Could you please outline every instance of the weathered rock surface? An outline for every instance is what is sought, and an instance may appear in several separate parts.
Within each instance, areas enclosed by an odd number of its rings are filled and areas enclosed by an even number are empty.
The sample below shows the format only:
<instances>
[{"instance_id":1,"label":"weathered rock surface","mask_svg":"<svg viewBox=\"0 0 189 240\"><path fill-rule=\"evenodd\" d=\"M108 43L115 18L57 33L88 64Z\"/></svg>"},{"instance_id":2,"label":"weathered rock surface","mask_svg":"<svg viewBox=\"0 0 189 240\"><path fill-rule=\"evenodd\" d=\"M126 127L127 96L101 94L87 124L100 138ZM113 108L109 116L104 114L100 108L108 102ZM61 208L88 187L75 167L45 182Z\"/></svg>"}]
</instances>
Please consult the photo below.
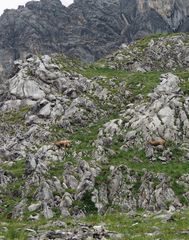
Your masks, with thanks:
<instances>
[{"instance_id":1,"label":"weathered rock surface","mask_svg":"<svg viewBox=\"0 0 189 240\"><path fill-rule=\"evenodd\" d=\"M123 144L121 148L126 150L138 147L145 149L146 155L150 160L155 160L157 156L162 162L171 161L173 155L168 146L167 147L160 144L154 145L149 143L153 140L157 141L164 139L165 143L172 142L179 145L185 149L187 149L189 142L188 129L189 125L188 114L188 97L183 94L180 87L182 80L171 73L162 74L160 80L160 84L154 89L153 93L148 95L149 99L148 102L144 101L144 103L138 104L130 104L125 107L126 110L121 113L121 118L112 120L104 125L104 127L99 131L98 138L95 143L96 149L93 154L99 161L98 152L101 147L101 153L105 154L106 144L104 139L109 140L109 147L112 143L112 139L119 135L123 140Z\"/></svg>"},{"instance_id":2,"label":"weathered rock surface","mask_svg":"<svg viewBox=\"0 0 189 240\"><path fill-rule=\"evenodd\" d=\"M25 6L21 6L16 10L6 10L1 17L0 24L0 55L1 73L5 68L6 72L10 72L13 61L18 58L22 58L29 53L36 53L48 54L56 52L64 52L69 55L77 57L85 61L92 61L110 53L115 49L119 47L121 43L127 43L152 33L188 31L188 27L189 5L187 0L158 0L154 1L150 0L133 0L132 2L129 0L77 0L68 8L64 7L59 0L42 0L40 1L30 1Z\"/></svg>"},{"instance_id":3,"label":"weathered rock surface","mask_svg":"<svg viewBox=\"0 0 189 240\"><path fill-rule=\"evenodd\" d=\"M84 239L88 240L97 239L103 240L112 238L121 239L122 235L121 234L117 234L114 232L109 231L107 230L102 226L101 225L95 226L84 224L80 224L80 226L73 227L75 228L73 229L67 230L62 230L46 231L45 233L37 235L39 236L37 237L32 237L28 239L32 240L36 240L55 239L55 240L62 239L69 240L76 239L80 240Z\"/></svg>"},{"instance_id":4,"label":"weathered rock surface","mask_svg":"<svg viewBox=\"0 0 189 240\"><path fill-rule=\"evenodd\" d=\"M140 138L138 134L140 133L141 139L143 141L146 143L152 139L159 137L172 141L177 142L188 142L188 129L189 123L187 118L188 114L187 109L188 99L187 97L183 99L183 95L180 89L179 84L181 80L176 76L170 73L162 75L160 81L160 85L157 86L152 94L149 94L150 101L146 104L139 105L133 108L133 112L129 108L125 113L125 117L131 119L125 124L125 129L132 129L132 132L128 131L125 137L125 141L129 144L129 140L131 133L135 132L135 134L132 138L131 144L140 144Z\"/></svg>"},{"instance_id":5,"label":"weathered rock surface","mask_svg":"<svg viewBox=\"0 0 189 240\"><path fill-rule=\"evenodd\" d=\"M107 89L100 86L95 79L89 80L80 75L75 75L60 71L59 66L54 63L52 58L46 55L40 58L32 56L24 62L17 62L18 72L7 82L9 90L1 95L1 108L3 124L1 126L1 161L5 163L11 161L13 166L23 158L25 163L24 172L24 183L21 188L22 200L15 206L13 217L22 219L24 212L28 209L32 214L30 219L38 219L39 212L48 219L54 218L56 208L62 216L73 216L80 217L92 211L102 214L113 211L114 207L126 212L134 209L141 208L152 211L172 208L177 209L183 206L172 188L172 180L164 174L145 171L140 174L124 165L116 166L110 165L104 173L104 165L108 164L109 157L117 154L111 148L116 136L122 137L122 148L125 152L131 148L139 147L144 149L148 158L154 161L158 159L164 162L171 161L173 152L167 147L161 146L155 147L147 143L152 139L163 137L166 141L174 141L180 144L185 143L185 148L189 141L188 130L189 123L188 118L188 98L184 96L180 88L181 79L171 73L163 74L160 79L160 83L149 96L148 102L137 104L128 104L118 118L105 123L99 131L96 140L92 142L93 150L91 156L95 161L88 162L83 159L84 152L67 151L63 148L59 148L53 144L54 139L52 124L59 129L63 128L67 133L71 134L77 129L97 120L99 116L104 116L107 111L101 109L93 99L97 98L101 101L101 93L106 91L106 101L110 101L112 97ZM6 114L11 114L15 117L21 118L22 124L15 122L17 128L15 132L6 125ZM59 171L60 176L51 176L50 172L57 163L63 166ZM13 179L2 173L2 184L4 188ZM26 202L31 193L31 185L34 189L32 193L32 201ZM76 160L75 164L67 162L67 158ZM140 164L141 160L136 157L132 160ZM14 115L18 112L24 113L19 116ZM99 181L105 173L103 182ZM64 136L55 134L56 138ZM75 203L83 203L80 207ZM74 145L80 144L75 141Z\"/></svg>"},{"instance_id":6,"label":"weathered rock surface","mask_svg":"<svg viewBox=\"0 0 189 240\"><path fill-rule=\"evenodd\" d=\"M183 34L170 36L170 35L154 38L143 38L144 44L138 44L135 42L129 45L122 45L122 48L116 52L107 56L103 61L102 59L102 64L107 66L111 68L127 70L137 72L145 72L155 70L165 70L170 71L178 69L188 69L189 67L188 55L189 51L189 38L188 34L181 33Z\"/></svg>"},{"instance_id":7,"label":"weathered rock surface","mask_svg":"<svg viewBox=\"0 0 189 240\"><path fill-rule=\"evenodd\" d=\"M48 223L46 227L26 229L31 239L117 239L123 237L106 230L110 226L74 225L73 222L82 222L88 214L108 215L117 212L135 214L141 208L151 213L159 211L158 216L160 220L167 222L172 221L172 212L178 211L189 204L189 179L187 168L189 141L188 130L189 126L188 76L188 71L161 74L157 72L155 81L149 83L153 85L147 93L142 91L147 81L152 80L145 77L153 73L134 73L103 68L100 73L105 72L109 76L96 76L91 79L82 76L81 74L65 71L57 56L40 56L29 55L25 61L16 61L15 74L2 87L0 94L0 161L1 165L0 176L0 215L4 219L35 221L34 225L44 217ZM91 67L82 68L82 72L97 73L96 63ZM159 229L150 229L145 236L158 236ZM169 40L177 46L178 41L185 35L181 35ZM140 94L136 94L132 87L136 85L140 90ZM68 220L68 225L63 222L53 223L57 220ZM183 61L179 60L182 67L186 67ZM175 60L175 67L180 63ZM168 42L161 39L164 45ZM68 219L73 221L71 226Z\"/></svg>"}]
</instances>

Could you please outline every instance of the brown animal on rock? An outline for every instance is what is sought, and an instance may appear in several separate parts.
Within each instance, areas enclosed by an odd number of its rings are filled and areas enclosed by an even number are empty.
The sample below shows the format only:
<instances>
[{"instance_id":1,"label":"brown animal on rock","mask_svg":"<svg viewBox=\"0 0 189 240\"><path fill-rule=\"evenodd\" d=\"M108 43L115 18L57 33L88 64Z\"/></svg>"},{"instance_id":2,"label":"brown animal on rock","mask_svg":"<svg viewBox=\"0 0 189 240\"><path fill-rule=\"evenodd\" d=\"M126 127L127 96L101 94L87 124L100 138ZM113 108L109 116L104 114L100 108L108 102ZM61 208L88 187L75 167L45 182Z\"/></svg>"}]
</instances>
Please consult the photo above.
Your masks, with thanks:
<instances>
[{"instance_id":1,"label":"brown animal on rock","mask_svg":"<svg viewBox=\"0 0 189 240\"><path fill-rule=\"evenodd\" d=\"M64 147L65 148L70 147L71 143L71 141L69 140L62 140L53 142L56 146L60 147Z\"/></svg>"},{"instance_id":2,"label":"brown animal on rock","mask_svg":"<svg viewBox=\"0 0 189 240\"><path fill-rule=\"evenodd\" d=\"M164 146L166 142L164 139L160 138L159 139L153 140L148 141L149 144L153 146L157 146L161 145Z\"/></svg>"}]
</instances>

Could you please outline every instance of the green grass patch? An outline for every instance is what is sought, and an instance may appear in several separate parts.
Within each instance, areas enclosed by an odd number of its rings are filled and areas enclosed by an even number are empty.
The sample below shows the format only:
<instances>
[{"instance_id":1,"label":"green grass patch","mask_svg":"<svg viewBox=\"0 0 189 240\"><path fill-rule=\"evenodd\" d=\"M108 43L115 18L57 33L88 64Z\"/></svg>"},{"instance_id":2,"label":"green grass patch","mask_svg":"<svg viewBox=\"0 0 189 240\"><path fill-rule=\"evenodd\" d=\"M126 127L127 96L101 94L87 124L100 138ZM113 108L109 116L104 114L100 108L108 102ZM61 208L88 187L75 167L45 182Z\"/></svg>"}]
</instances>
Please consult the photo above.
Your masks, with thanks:
<instances>
[{"instance_id":1,"label":"green grass patch","mask_svg":"<svg viewBox=\"0 0 189 240\"><path fill-rule=\"evenodd\" d=\"M114 214L108 214L104 216L94 215L90 215L83 219L83 222L88 222L88 223L97 225L99 224L103 224L110 230L122 234L121 240L126 240L130 239L139 240L148 240L161 239L165 240L181 239L183 240L188 239L188 235L182 234L182 231L187 230L189 225L188 226L189 209L178 213L173 214L173 220L166 222L158 218L158 214L147 214L143 215L143 212L137 212L134 216L120 213ZM152 234L156 232L157 236ZM114 239L116 238L111 238Z\"/></svg>"},{"instance_id":2,"label":"green grass patch","mask_svg":"<svg viewBox=\"0 0 189 240\"><path fill-rule=\"evenodd\" d=\"M98 77L96 76L101 76L106 77L110 79L113 78L117 78L117 79L121 78L125 78L129 73L128 71L123 70L119 70L107 68L105 67L106 68L96 67L96 66L91 64L90 66L85 68L81 73L82 74L86 77L89 78Z\"/></svg>"},{"instance_id":3,"label":"green grass patch","mask_svg":"<svg viewBox=\"0 0 189 240\"><path fill-rule=\"evenodd\" d=\"M65 161L61 161L51 164L50 168L47 175L59 177L60 179L63 178L64 169L65 163ZM69 162L72 162L73 164L74 160L75 159L71 160L73 159L69 159ZM66 160L68 161L68 159Z\"/></svg>"},{"instance_id":4,"label":"green grass patch","mask_svg":"<svg viewBox=\"0 0 189 240\"><path fill-rule=\"evenodd\" d=\"M60 66L62 71L71 72L76 72L80 73L83 69L85 66L85 64L80 61L80 60L76 58L72 58L64 55L62 54L60 55L56 58L55 58L54 62Z\"/></svg>"},{"instance_id":5,"label":"green grass patch","mask_svg":"<svg viewBox=\"0 0 189 240\"><path fill-rule=\"evenodd\" d=\"M22 123L24 123L26 113L30 110L30 107L26 106L24 107L23 107L17 111L16 110L14 111L5 112L1 113L0 118L1 121L13 124Z\"/></svg>"},{"instance_id":6,"label":"green grass patch","mask_svg":"<svg viewBox=\"0 0 189 240\"><path fill-rule=\"evenodd\" d=\"M173 179L171 186L173 190L178 197L180 201L183 205L188 206L188 200L184 197L184 193L186 193L186 190L184 186L180 184L177 183L177 179Z\"/></svg>"},{"instance_id":7,"label":"green grass patch","mask_svg":"<svg viewBox=\"0 0 189 240\"><path fill-rule=\"evenodd\" d=\"M159 79L161 74L160 72L148 72L144 73L130 73L127 78L126 83L126 85L131 92L132 92L134 96L136 96L140 94L144 96L145 97L147 97L148 94L152 92L155 87L160 83Z\"/></svg>"},{"instance_id":8,"label":"green grass patch","mask_svg":"<svg viewBox=\"0 0 189 240\"><path fill-rule=\"evenodd\" d=\"M103 166L100 173L95 179L95 188L96 188L98 189L101 185L102 183L106 183L108 182L109 172L110 174L109 170L109 166Z\"/></svg>"},{"instance_id":9,"label":"green grass patch","mask_svg":"<svg viewBox=\"0 0 189 240\"><path fill-rule=\"evenodd\" d=\"M135 73L129 72L125 70L121 70L106 68L101 68L92 66L90 67L85 69L82 73L86 77L90 78L98 76L102 76L107 78L107 80L98 81L99 84L107 88L108 89L110 89L110 85L108 83L109 79L115 79L113 80L118 86L118 82L125 81L125 85L127 90L131 91L131 92L135 97L139 94L146 96L151 92L152 92L154 88L158 85L161 72L148 72L144 73L138 72ZM117 91L113 90L118 93L118 89ZM111 87L114 88L116 87Z\"/></svg>"},{"instance_id":10,"label":"green grass patch","mask_svg":"<svg viewBox=\"0 0 189 240\"><path fill-rule=\"evenodd\" d=\"M23 230L23 224L19 224L15 222L16 223L13 223L9 224L8 229L8 231L6 232L1 232L0 230L0 235L4 236L6 238L4 239L15 240L24 240L28 239L28 235L26 231Z\"/></svg>"},{"instance_id":11,"label":"green grass patch","mask_svg":"<svg viewBox=\"0 0 189 240\"><path fill-rule=\"evenodd\" d=\"M107 214L102 216L101 215L93 214L88 215L88 216L78 220L74 220L75 224L74 225L77 225L76 221L81 222L86 224L97 225L104 225L107 230L122 234L121 240L126 240L130 239L139 240L152 240L156 239L171 240L175 239L186 240L188 239L188 235L183 233L183 231L187 231L189 226L188 222L189 214L189 209L186 209L183 211L173 214L171 221L164 221L158 216L162 213L146 213L145 215L143 211L138 211L132 215L120 213ZM24 240L28 239L28 234L30 233L25 230L28 228L38 231L43 229L49 231L47 230L52 230L56 229L52 226L44 226L48 222L42 219L35 222L25 221L27 222L17 221L12 220L5 222L1 221L0 226L0 236L4 236L5 239ZM69 227L73 226L73 220L69 219L62 220L67 223ZM5 227L8 231L3 231ZM152 234L156 232L157 236ZM116 240L115 236L112 240Z\"/></svg>"},{"instance_id":12,"label":"green grass patch","mask_svg":"<svg viewBox=\"0 0 189 240\"><path fill-rule=\"evenodd\" d=\"M176 75L180 77L180 78L184 80L184 82L183 80L180 85L182 92L183 90L184 95L187 95L188 97L189 93L189 71L179 71L181 72L177 72Z\"/></svg>"},{"instance_id":13,"label":"green grass patch","mask_svg":"<svg viewBox=\"0 0 189 240\"><path fill-rule=\"evenodd\" d=\"M97 213L97 209L91 199L92 195L90 191L86 191L83 196L81 200L76 200L74 203L74 205L78 207L80 209L85 213L88 214L93 214Z\"/></svg>"},{"instance_id":14,"label":"green grass patch","mask_svg":"<svg viewBox=\"0 0 189 240\"><path fill-rule=\"evenodd\" d=\"M19 160L15 162L14 162L12 166L6 165L8 164L3 164L1 165L2 169L4 169L6 171L10 172L14 177L21 178L23 177L25 170L25 159L21 159Z\"/></svg>"},{"instance_id":15,"label":"green grass patch","mask_svg":"<svg viewBox=\"0 0 189 240\"><path fill-rule=\"evenodd\" d=\"M124 164L128 166L130 168L137 171L142 171L140 170L146 169L146 170L158 173L164 173L170 176L175 178L179 177L183 174L188 173L189 169L189 163L185 162L184 162L178 158L177 160L177 156L180 156L179 153L176 157L174 154L174 159L173 159L165 164L162 164L162 162L158 160L154 161L151 161L147 158L144 150L135 148L136 149L129 149L128 151L122 150L117 151L115 155L110 157L109 156L109 160L110 164L118 166L119 165ZM135 157L139 158L142 162L137 162L133 161L134 156Z\"/></svg>"}]
</instances>

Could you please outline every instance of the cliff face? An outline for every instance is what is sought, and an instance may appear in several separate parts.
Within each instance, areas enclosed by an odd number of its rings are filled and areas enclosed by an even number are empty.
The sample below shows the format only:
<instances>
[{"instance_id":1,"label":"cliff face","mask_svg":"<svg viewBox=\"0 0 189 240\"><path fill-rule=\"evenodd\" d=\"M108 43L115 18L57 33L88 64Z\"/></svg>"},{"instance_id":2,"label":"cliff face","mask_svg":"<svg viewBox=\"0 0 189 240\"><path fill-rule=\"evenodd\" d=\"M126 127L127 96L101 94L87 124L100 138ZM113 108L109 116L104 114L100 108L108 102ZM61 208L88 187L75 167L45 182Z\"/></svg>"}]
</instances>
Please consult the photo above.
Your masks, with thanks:
<instances>
[{"instance_id":1,"label":"cliff face","mask_svg":"<svg viewBox=\"0 0 189 240\"><path fill-rule=\"evenodd\" d=\"M67 26L69 19L67 16L67 9L62 6L61 2L57 0L52 1L44 0L39 1L41 2L36 2L32 1L27 3L25 7L21 6L16 10L6 10L1 17L0 22L0 27L1 31L0 36L0 61L6 69L6 71L9 71L9 68L15 59L24 57L26 54L31 52L34 53L44 52L49 53L62 50L58 47L63 38L65 42L66 40L65 28L61 26L63 25Z\"/></svg>"},{"instance_id":2,"label":"cliff face","mask_svg":"<svg viewBox=\"0 0 189 240\"><path fill-rule=\"evenodd\" d=\"M145 12L147 10L152 9L157 12L170 27L174 30L178 29L179 25L182 24L183 19L188 15L189 11L189 5L188 1L184 0L163 0L165 1L159 0L139 0L141 1L138 0L138 5L141 12Z\"/></svg>"},{"instance_id":3,"label":"cliff face","mask_svg":"<svg viewBox=\"0 0 189 240\"><path fill-rule=\"evenodd\" d=\"M64 52L69 55L78 57L85 61L93 61L109 53L118 47L121 43L126 42L126 43L152 33L167 32L188 31L189 2L186 0L168 0L164 1L160 0L135 0L131 1L127 0L75 0L73 4L68 8L64 7L59 0L42 0L38 2L30 1L25 6L21 6L16 10L6 10L0 19L0 57L1 69L9 72L13 61L18 58L23 57L28 53L37 53L48 54L54 52Z\"/></svg>"}]
</instances>

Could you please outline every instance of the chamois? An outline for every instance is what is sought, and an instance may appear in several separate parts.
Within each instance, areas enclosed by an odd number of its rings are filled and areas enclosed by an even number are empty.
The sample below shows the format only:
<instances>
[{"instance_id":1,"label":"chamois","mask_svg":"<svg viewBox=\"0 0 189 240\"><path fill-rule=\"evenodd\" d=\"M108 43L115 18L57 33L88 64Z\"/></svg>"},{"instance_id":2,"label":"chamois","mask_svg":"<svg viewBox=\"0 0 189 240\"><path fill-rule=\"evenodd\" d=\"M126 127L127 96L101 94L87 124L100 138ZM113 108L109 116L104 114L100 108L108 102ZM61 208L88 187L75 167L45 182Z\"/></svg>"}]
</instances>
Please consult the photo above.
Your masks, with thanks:
<instances>
[{"instance_id":1,"label":"chamois","mask_svg":"<svg viewBox=\"0 0 189 240\"><path fill-rule=\"evenodd\" d=\"M160 138L159 139L153 140L148 141L149 144L153 146L159 146L160 145L165 146L166 141L164 139Z\"/></svg>"},{"instance_id":2,"label":"chamois","mask_svg":"<svg viewBox=\"0 0 189 240\"><path fill-rule=\"evenodd\" d=\"M60 147L64 147L65 148L70 147L71 143L71 141L69 140L61 140L53 142L56 146Z\"/></svg>"}]
</instances>

